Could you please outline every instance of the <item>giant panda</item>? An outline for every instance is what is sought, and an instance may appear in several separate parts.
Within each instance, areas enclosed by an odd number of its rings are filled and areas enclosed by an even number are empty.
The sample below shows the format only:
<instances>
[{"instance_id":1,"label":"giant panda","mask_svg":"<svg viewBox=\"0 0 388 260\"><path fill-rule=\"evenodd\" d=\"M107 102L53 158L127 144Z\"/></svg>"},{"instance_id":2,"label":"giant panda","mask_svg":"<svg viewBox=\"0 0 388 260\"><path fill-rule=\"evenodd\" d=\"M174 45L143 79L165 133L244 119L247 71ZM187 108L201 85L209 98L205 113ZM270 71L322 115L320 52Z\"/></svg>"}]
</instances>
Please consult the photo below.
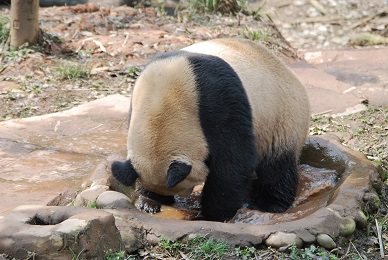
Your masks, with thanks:
<instances>
[{"instance_id":1,"label":"giant panda","mask_svg":"<svg viewBox=\"0 0 388 260\"><path fill-rule=\"evenodd\" d=\"M298 183L297 161L308 131L310 114L308 98L304 88L297 78L283 63L264 47L248 40L240 39L216 39L195 44L175 52L161 54L153 58L145 68L135 83L131 99L130 120L127 144L128 153L126 162L113 162L112 172L116 179L126 185L133 185L137 178L146 190L164 197L170 197L175 195L186 196L192 192L194 186L204 183L201 199L202 210L199 219L218 221L226 221L233 217L238 209L244 206L267 212L284 212L292 206L296 194Z\"/></svg>"}]
</instances>

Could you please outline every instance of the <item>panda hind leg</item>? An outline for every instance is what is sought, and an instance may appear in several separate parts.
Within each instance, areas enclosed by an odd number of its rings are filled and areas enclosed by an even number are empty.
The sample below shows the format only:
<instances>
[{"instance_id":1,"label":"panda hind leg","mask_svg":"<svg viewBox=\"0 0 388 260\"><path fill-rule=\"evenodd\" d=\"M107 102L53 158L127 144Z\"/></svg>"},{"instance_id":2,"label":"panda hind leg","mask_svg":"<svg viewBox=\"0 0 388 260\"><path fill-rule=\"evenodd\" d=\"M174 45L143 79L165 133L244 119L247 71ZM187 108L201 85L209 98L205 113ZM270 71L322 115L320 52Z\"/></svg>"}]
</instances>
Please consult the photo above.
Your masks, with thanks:
<instances>
[{"instance_id":1,"label":"panda hind leg","mask_svg":"<svg viewBox=\"0 0 388 260\"><path fill-rule=\"evenodd\" d=\"M251 201L249 208L267 212L281 213L289 209L294 202L297 190L299 177L298 178L297 160L295 151L287 151L280 153L279 152L277 158L263 158L259 164L256 171L257 177L253 182L250 195Z\"/></svg>"}]
</instances>

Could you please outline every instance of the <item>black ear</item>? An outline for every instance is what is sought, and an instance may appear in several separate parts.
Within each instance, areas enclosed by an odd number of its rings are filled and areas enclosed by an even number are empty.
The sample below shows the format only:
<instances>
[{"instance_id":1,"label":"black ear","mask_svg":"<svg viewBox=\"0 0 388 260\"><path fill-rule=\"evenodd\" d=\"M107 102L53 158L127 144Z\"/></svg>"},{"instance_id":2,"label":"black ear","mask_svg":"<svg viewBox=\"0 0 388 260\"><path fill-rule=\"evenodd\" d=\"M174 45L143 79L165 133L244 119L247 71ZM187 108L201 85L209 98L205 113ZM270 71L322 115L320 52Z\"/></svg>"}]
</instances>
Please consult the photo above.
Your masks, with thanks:
<instances>
[{"instance_id":1,"label":"black ear","mask_svg":"<svg viewBox=\"0 0 388 260\"><path fill-rule=\"evenodd\" d=\"M190 172L192 168L192 165L188 164L189 163L175 161L171 163L167 172L167 180L166 187L168 188L172 188L185 179Z\"/></svg>"},{"instance_id":2,"label":"black ear","mask_svg":"<svg viewBox=\"0 0 388 260\"><path fill-rule=\"evenodd\" d=\"M134 169L130 160L128 160L123 163L124 162L115 161L112 163L111 170L113 175L118 181L127 186L129 186L133 185L138 177L139 177L135 169Z\"/></svg>"}]
</instances>

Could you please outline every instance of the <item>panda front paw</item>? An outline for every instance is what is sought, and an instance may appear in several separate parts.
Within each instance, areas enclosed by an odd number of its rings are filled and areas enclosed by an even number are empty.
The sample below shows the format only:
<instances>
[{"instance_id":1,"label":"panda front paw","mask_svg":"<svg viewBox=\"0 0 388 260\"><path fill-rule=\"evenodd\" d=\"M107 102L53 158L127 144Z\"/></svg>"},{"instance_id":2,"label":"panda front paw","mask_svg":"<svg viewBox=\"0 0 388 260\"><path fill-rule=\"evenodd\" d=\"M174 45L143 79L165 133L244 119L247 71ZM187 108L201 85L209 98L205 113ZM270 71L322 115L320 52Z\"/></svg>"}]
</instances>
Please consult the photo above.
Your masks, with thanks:
<instances>
[{"instance_id":1,"label":"panda front paw","mask_svg":"<svg viewBox=\"0 0 388 260\"><path fill-rule=\"evenodd\" d=\"M161 207L162 205L158 202L149 198L143 196L139 196L135 203L135 206L138 210L153 214L157 213L161 211Z\"/></svg>"}]
</instances>

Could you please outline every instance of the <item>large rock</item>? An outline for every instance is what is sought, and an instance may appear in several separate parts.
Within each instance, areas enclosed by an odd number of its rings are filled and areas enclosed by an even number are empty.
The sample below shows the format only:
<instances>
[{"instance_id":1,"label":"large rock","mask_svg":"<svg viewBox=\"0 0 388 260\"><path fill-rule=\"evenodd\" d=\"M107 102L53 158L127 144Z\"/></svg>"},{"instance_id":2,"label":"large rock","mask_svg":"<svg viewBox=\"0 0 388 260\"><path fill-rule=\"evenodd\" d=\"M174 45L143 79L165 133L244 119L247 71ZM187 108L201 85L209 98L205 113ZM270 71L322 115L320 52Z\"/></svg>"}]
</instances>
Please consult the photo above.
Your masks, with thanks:
<instances>
[{"instance_id":1,"label":"large rock","mask_svg":"<svg viewBox=\"0 0 388 260\"><path fill-rule=\"evenodd\" d=\"M0 252L17 259L27 259L33 254L35 259L73 259L74 253L80 259L104 259L107 249L120 250L122 244L120 235L115 225L115 220L112 214L101 210L78 207L29 206L20 206L15 209L0 221Z\"/></svg>"}]
</instances>

